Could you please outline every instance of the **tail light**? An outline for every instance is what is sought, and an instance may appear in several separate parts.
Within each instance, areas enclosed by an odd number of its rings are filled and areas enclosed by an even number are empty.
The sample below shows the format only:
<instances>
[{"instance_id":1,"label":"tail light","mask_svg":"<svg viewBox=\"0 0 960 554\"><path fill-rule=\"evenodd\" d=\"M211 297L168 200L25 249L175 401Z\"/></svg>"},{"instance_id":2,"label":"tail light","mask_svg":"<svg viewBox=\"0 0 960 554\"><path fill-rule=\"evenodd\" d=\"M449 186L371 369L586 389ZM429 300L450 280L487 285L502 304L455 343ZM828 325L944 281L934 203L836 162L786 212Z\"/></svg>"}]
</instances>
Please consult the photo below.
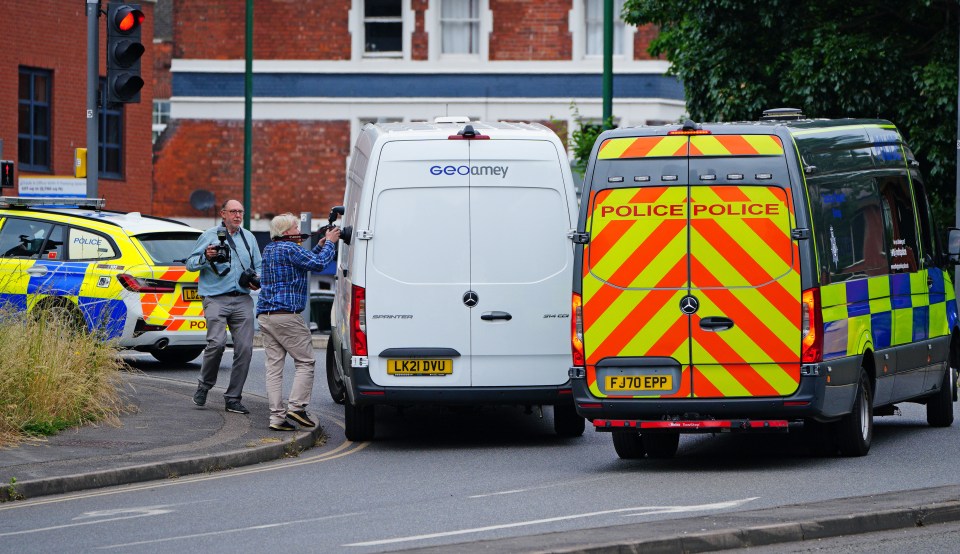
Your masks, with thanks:
<instances>
[{"instance_id":1,"label":"tail light","mask_svg":"<svg viewBox=\"0 0 960 554\"><path fill-rule=\"evenodd\" d=\"M352 354L355 356L368 356L367 346L365 314L365 289L356 285L352 285L351 294L350 331L350 335L352 339Z\"/></svg>"},{"instance_id":2,"label":"tail light","mask_svg":"<svg viewBox=\"0 0 960 554\"><path fill-rule=\"evenodd\" d=\"M126 273L117 275L118 280L124 288L130 291L140 293L171 293L176 291L176 282L139 278Z\"/></svg>"},{"instance_id":3,"label":"tail light","mask_svg":"<svg viewBox=\"0 0 960 554\"><path fill-rule=\"evenodd\" d=\"M819 289L814 288L803 291L802 296L802 346L801 363L816 363L822 361L823 349L823 328L820 295Z\"/></svg>"},{"instance_id":4,"label":"tail light","mask_svg":"<svg viewBox=\"0 0 960 554\"><path fill-rule=\"evenodd\" d=\"M571 337L572 343L573 365L582 367L585 366L585 360L583 340L582 307L582 298L580 294L574 293L572 296L572 322Z\"/></svg>"}]
</instances>

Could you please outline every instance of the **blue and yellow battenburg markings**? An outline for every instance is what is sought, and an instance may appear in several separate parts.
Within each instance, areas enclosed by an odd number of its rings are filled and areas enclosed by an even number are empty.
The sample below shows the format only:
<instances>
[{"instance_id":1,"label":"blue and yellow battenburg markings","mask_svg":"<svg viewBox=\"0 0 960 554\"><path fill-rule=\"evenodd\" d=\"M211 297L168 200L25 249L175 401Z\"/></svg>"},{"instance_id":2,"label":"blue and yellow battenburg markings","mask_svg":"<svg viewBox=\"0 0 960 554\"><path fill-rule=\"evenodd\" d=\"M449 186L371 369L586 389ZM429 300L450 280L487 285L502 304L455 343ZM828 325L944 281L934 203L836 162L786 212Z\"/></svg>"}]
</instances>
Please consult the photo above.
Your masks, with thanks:
<instances>
[{"instance_id":1,"label":"blue and yellow battenburg markings","mask_svg":"<svg viewBox=\"0 0 960 554\"><path fill-rule=\"evenodd\" d=\"M949 277L940 269L935 268L910 273L894 274L825 285L820 288L824 331L824 360L863 354L868 346L876 350L947 335L957 326L958 316L954 287ZM928 289L928 275L931 283Z\"/></svg>"}]
</instances>

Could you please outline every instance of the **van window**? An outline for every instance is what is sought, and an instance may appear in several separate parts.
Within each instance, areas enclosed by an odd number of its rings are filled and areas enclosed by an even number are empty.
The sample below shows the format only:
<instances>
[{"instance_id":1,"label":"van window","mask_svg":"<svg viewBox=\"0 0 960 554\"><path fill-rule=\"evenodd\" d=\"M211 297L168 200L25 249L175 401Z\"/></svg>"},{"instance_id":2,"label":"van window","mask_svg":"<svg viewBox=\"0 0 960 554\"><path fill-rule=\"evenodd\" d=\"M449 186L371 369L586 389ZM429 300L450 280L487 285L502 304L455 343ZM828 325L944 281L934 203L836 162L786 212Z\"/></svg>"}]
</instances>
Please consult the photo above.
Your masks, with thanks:
<instances>
[{"instance_id":1,"label":"van window","mask_svg":"<svg viewBox=\"0 0 960 554\"><path fill-rule=\"evenodd\" d=\"M919 175L913 175L914 195L919 223L922 260L924 267L933 267L937 265L938 254L939 250L935 242L936 235L929 203L926 195L925 188L919 179Z\"/></svg>"},{"instance_id":2,"label":"van window","mask_svg":"<svg viewBox=\"0 0 960 554\"><path fill-rule=\"evenodd\" d=\"M875 181L871 179L856 179L847 174L839 178L835 175L827 179L810 179L809 186L815 237L821 269L821 284L844 281L851 278L889 274L884 227L883 209Z\"/></svg>"},{"instance_id":3,"label":"van window","mask_svg":"<svg viewBox=\"0 0 960 554\"><path fill-rule=\"evenodd\" d=\"M915 220L909 185L906 175L900 175L879 179L880 193L884 210L887 244L887 248L890 254L890 267L891 273L915 272L918 268L918 245Z\"/></svg>"}]
</instances>

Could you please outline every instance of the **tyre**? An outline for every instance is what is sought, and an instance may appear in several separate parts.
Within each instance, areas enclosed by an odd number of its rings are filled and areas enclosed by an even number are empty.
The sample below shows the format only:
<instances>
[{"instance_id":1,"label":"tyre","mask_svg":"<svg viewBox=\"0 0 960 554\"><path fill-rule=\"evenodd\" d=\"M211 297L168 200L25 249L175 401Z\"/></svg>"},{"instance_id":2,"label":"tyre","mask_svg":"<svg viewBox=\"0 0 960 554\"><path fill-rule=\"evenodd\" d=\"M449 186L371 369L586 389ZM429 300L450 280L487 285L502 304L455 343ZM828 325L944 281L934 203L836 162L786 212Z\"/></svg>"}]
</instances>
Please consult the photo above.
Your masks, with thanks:
<instances>
[{"instance_id":1,"label":"tyre","mask_svg":"<svg viewBox=\"0 0 960 554\"><path fill-rule=\"evenodd\" d=\"M940 390L928 399L926 406L927 420L928 424L933 427L948 427L953 424L954 416L954 392L956 388L955 372L953 367L946 367L942 381Z\"/></svg>"},{"instance_id":2,"label":"tyre","mask_svg":"<svg viewBox=\"0 0 960 554\"><path fill-rule=\"evenodd\" d=\"M86 333L88 330L86 322L79 308L72 301L61 299L48 298L37 305L32 312L35 317L42 318L47 322L53 324L62 325L78 333Z\"/></svg>"},{"instance_id":3,"label":"tyre","mask_svg":"<svg viewBox=\"0 0 960 554\"><path fill-rule=\"evenodd\" d=\"M373 439L375 430L375 407L371 405L363 405L359 406L348 403L345 406L345 435L347 439L356 442L368 441Z\"/></svg>"},{"instance_id":4,"label":"tyre","mask_svg":"<svg viewBox=\"0 0 960 554\"><path fill-rule=\"evenodd\" d=\"M326 370L327 382L330 395L333 401L337 404L344 405L347 396L345 385L340 378L336 368L336 362L334 348L332 338L327 341L326 358Z\"/></svg>"},{"instance_id":5,"label":"tyre","mask_svg":"<svg viewBox=\"0 0 960 554\"><path fill-rule=\"evenodd\" d=\"M642 435L642 440L645 451L650 458L661 459L668 459L674 457L677 451L679 443L679 433L671 432L665 432L663 433L650 433Z\"/></svg>"},{"instance_id":6,"label":"tyre","mask_svg":"<svg viewBox=\"0 0 960 554\"><path fill-rule=\"evenodd\" d=\"M861 368L857 386L857 390L851 413L843 417L836 425L836 435L838 445L841 455L848 457L857 457L866 455L869 451L872 439L873 423L872 398L872 392L868 376L865 370Z\"/></svg>"},{"instance_id":7,"label":"tyre","mask_svg":"<svg viewBox=\"0 0 960 554\"><path fill-rule=\"evenodd\" d=\"M611 433L615 450L621 459L638 459L643 458L646 452L644 448L644 444L639 433L630 431L616 431Z\"/></svg>"},{"instance_id":8,"label":"tyre","mask_svg":"<svg viewBox=\"0 0 960 554\"><path fill-rule=\"evenodd\" d=\"M195 359L203 353L204 346L191 348L177 348L151 351L151 355L157 360L164 363L175 364L185 364Z\"/></svg>"},{"instance_id":9,"label":"tyre","mask_svg":"<svg viewBox=\"0 0 960 554\"><path fill-rule=\"evenodd\" d=\"M572 402L564 402L554 405L553 409L554 419L554 429L557 435L563 437L578 437L582 435L585 429L585 420L577 414L574 403Z\"/></svg>"}]
</instances>

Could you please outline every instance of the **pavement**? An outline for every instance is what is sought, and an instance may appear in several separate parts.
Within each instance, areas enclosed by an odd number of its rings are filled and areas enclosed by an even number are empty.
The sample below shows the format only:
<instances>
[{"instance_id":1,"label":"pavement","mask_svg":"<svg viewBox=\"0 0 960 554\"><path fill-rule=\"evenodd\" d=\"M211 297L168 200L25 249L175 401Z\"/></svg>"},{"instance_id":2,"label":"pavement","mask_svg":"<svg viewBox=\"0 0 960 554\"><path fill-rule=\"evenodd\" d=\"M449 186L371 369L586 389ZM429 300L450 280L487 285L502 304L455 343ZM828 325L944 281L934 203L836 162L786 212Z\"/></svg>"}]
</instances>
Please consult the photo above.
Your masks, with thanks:
<instances>
[{"instance_id":1,"label":"pavement","mask_svg":"<svg viewBox=\"0 0 960 554\"><path fill-rule=\"evenodd\" d=\"M125 400L136 409L120 417L120 425L90 425L12 447L0 448L0 502L177 477L250 465L292 456L324 442L323 426L333 424L321 419L317 427L286 434L268 429L268 403L263 396L247 394L242 398L251 415L225 413L221 388L213 388L203 409L192 404L194 384L133 372L123 375ZM960 485L946 486L746 511L726 512L694 517L629 524L417 549L408 552L437 553L455 551L512 552L618 553L703 552L803 541L960 521Z\"/></svg>"}]
</instances>

